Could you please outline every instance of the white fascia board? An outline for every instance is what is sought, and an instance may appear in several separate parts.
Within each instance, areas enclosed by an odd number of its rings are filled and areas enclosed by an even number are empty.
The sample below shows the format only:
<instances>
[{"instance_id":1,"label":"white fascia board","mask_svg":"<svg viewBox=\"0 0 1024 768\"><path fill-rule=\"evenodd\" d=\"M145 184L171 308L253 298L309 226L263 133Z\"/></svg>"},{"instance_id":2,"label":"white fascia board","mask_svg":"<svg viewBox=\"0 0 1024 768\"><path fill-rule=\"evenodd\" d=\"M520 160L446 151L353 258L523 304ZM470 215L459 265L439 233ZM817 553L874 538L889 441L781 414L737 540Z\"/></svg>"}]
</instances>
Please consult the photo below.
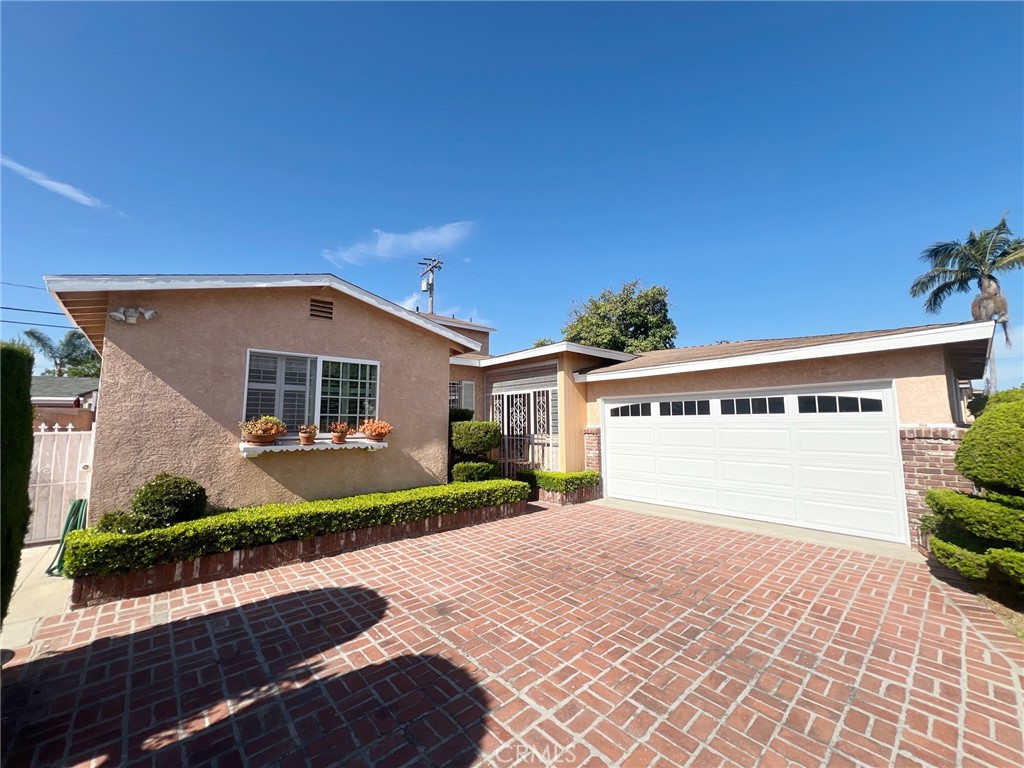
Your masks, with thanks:
<instances>
[{"instance_id":1,"label":"white fascia board","mask_svg":"<svg viewBox=\"0 0 1024 768\"><path fill-rule=\"evenodd\" d=\"M574 380L578 383L632 379L720 369L753 366L849 355L914 348L987 339L991 350L991 339L995 323L991 321L982 321L975 323L929 329L841 342L828 343L798 348L703 360L699 360L619 371L605 372L596 371L583 374L574 374Z\"/></svg>"},{"instance_id":2,"label":"white fascia board","mask_svg":"<svg viewBox=\"0 0 1024 768\"><path fill-rule=\"evenodd\" d=\"M463 328L471 330L491 332L495 332L496 329L467 321L463 321L452 318L445 318L441 319L427 318L438 324L455 327Z\"/></svg>"},{"instance_id":3,"label":"white fascia board","mask_svg":"<svg viewBox=\"0 0 1024 768\"><path fill-rule=\"evenodd\" d=\"M330 287L338 291L475 351L479 351L481 344L454 331L328 273L316 274L274 275L75 275L43 276L47 288L54 297L60 292L180 290L205 289L307 287Z\"/></svg>"},{"instance_id":4,"label":"white fascia board","mask_svg":"<svg viewBox=\"0 0 1024 768\"><path fill-rule=\"evenodd\" d=\"M472 359L452 357L450 359L450 364L469 367L480 367L482 360L478 359Z\"/></svg>"},{"instance_id":5,"label":"white fascia board","mask_svg":"<svg viewBox=\"0 0 1024 768\"><path fill-rule=\"evenodd\" d=\"M636 355L577 344L563 341L541 347L496 356L473 362L481 367L488 367L529 360L541 357L569 352L599 357L618 362L622 362L634 359Z\"/></svg>"}]
</instances>

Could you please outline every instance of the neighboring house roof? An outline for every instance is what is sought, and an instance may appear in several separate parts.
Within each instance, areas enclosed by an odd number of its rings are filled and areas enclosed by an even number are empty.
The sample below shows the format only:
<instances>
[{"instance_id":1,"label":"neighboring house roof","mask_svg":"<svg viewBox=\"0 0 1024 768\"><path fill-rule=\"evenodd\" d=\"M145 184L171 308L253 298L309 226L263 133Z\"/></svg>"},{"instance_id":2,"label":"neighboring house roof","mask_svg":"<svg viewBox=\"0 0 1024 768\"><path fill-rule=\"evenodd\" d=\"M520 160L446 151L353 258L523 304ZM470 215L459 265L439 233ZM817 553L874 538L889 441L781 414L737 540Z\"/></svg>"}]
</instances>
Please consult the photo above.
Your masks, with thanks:
<instances>
[{"instance_id":1,"label":"neighboring house roof","mask_svg":"<svg viewBox=\"0 0 1024 768\"><path fill-rule=\"evenodd\" d=\"M489 332L496 332L495 328L490 327L468 321L431 313L417 313L421 316L429 319L433 321L450 327L463 328L470 330L484 331Z\"/></svg>"},{"instance_id":2,"label":"neighboring house roof","mask_svg":"<svg viewBox=\"0 0 1024 768\"><path fill-rule=\"evenodd\" d=\"M451 364L475 367L488 367L515 362L530 360L542 357L566 352L570 352L587 355L611 361L625 361L632 360L636 355L563 341L547 345L493 356L485 356L473 354L465 354L454 356L450 359Z\"/></svg>"},{"instance_id":3,"label":"neighboring house roof","mask_svg":"<svg viewBox=\"0 0 1024 768\"><path fill-rule=\"evenodd\" d=\"M99 389L99 378L91 377L79 377L33 376L31 384L31 399L74 399Z\"/></svg>"},{"instance_id":4,"label":"neighboring house roof","mask_svg":"<svg viewBox=\"0 0 1024 768\"><path fill-rule=\"evenodd\" d=\"M480 350L481 344L421 314L402 307L329 273L311 274L245 274L235 275L213 274L141 275L64 275L43 277L47 288L71 321L83 331L98 352L102 352L104 331L107 320L108 293L118 291L181 290L265 288L328 287L445 338L458 345L473 351Z\"/></svg>"},{"instance_id":5,"label":"neighboring house roof","mask_svg":"<svg viewBox=\"0 0 1024 768\"><path fill-rule=\"evenodd\" d=\"M653 376L729 367L737 367L938 345L952 344L951 362L959 378L980 378L990 349L994 322L988 321L944 324L938 324L882 330L801 337L730 342L641 353L632 359L575 374L576 381L596 381Z\"/></svg>"}]
</instances>

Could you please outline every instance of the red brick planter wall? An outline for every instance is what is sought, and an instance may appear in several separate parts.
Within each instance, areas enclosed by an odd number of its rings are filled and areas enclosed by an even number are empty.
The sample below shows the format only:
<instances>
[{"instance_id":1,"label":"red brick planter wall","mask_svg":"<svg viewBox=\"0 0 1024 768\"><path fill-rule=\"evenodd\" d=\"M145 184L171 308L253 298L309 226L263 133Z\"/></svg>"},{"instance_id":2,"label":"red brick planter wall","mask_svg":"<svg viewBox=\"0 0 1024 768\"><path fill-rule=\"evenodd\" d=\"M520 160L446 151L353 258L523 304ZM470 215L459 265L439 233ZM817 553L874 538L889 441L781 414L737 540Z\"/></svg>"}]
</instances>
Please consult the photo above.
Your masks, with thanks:
<instances>
[{"instance_id":1,"label":"red brick planter wall","mask_svg":"<svg viewBox=\"0 0 1024 768\"><path fill-rule=\"evenodd\" d=\"M547 491L543 489L538 489L538 498L539 502L560 505L568 505L586 503L602 498L603 494L601 484L579 489L568 492L561 492Z\"/></svg>"},{"instance_id":2,"label":"red brick planter wall","mask_svg":"<svg viewBox=\"0 0 1024 768\"><path fill-rule=\"evenodd\" d=\"M400 524L361 529L300 540L288 541L247 549L207 555L188 561L160 565L148 570L116 575L76 577L72 583L71 608L80 608L126 598L143 596L332 555L377 544L449 530L528 513L527 501L467 510Z\"/></svg>"},{"instance_id":3,"label":"red brick planter wall","mask_svg":"<svg viewBox=\"0 0 1024 768\"><path fill-rule=\"evenodd\" d=\"M583 469L588 470L601 471L601 450L600 427L585 427L584 432L585 464Z\"/></svg>"},{"instance_id":4,"label":"red brick planter wall","mask_svg":"<svg viewBox=\"0 0 1024 768\"><path fill-rule=\"evenodd\" d=\"M924 500L927 491L932 488L948 488L965 492L972 492L975 485L958 473L954 465L954 458L966 429L957 427L939 428L916 427L900 429L900 440L903 460L911 543L921 548L923 543L918 523L922 515L931 512Z\"/></svg>"}]
</instances>

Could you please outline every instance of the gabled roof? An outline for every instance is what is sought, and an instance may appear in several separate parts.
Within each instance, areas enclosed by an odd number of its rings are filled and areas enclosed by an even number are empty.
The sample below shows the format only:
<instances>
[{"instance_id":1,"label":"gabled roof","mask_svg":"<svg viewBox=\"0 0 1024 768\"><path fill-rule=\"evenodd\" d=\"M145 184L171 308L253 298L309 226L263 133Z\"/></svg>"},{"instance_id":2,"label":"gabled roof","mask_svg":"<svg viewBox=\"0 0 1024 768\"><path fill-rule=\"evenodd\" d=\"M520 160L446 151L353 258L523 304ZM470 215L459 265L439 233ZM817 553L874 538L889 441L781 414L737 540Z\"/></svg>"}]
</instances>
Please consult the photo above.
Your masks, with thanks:
<instances>
[{"instance_id":1,"label":"gabled roof","mask_svg":"<svg viewBox=\"0 0 1024 768\"><path fill-rule=\"evenodd\" d=\"M633 359L575 374L576 381L599 381L662 375L720 368L756 365L937 345L956 345L959 356L954 355L954 365L960 378L979 378L982 374L989 351L994 325L991 321L937 324L892 329L789 338L730 342L641 353Z\"/></svg>"},{"instance_id":2,"label":"gabled roof","mask_svg":"<svg viewBox=\"0 0 1024 768\"><path fill-rule=\"evenodd\" d=\"M99 378L94 377L46 376L32 376L30 398L61 399L72 399L99 390Z\"/></svg>"},{"instance_id":3,"label":"gabled roof","mask_svg":"<svg viewBox=\"0 0 1024 768\"><path fill-rule=\"evenodd\" d=\"M479 351L481 344L449 328L365 290L330 273L310 274L188 274L152 275L64 275L43 277L47 288L72 322L82 330L96 349L101 352L107 316L108 294L115 291L196 290L252 288L328 287L438 335L469 350Z\"/></svg>"},{"instance_id":4,"label":"gabled roof","mask_svg":"<svg viewBox=\"0 0 1024 768\"><path fill-rule=\"evenodd\" d=\"M490 367L510 363L525 361L552 355L569 352L591 356L610 361L628 361L634 358L633 354L562 341L551 344L494 356L484 356L476 354L465 354L454 356L449 360L452 364L476 367Z\"/></svg>"}]
</instances>

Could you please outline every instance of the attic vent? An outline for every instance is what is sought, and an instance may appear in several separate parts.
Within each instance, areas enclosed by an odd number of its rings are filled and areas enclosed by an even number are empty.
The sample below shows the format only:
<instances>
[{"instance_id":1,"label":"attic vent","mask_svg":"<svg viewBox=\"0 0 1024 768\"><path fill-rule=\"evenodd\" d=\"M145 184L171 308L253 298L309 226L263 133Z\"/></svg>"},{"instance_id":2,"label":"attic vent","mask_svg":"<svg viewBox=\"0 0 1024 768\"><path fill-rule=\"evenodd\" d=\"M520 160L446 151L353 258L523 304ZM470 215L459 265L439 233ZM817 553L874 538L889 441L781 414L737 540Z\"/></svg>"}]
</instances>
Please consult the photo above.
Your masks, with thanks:
<instances>
[{"instance_id":1,"label":"attic vent","mask_svg":"<svg viewBox=\"0 0 1024 768\"><path fill-rule=\"evenodd\" d=\"M310 299L310 317L329 320L333 319L333 301L317 299Z\"/></svg>"}]
</instances>

